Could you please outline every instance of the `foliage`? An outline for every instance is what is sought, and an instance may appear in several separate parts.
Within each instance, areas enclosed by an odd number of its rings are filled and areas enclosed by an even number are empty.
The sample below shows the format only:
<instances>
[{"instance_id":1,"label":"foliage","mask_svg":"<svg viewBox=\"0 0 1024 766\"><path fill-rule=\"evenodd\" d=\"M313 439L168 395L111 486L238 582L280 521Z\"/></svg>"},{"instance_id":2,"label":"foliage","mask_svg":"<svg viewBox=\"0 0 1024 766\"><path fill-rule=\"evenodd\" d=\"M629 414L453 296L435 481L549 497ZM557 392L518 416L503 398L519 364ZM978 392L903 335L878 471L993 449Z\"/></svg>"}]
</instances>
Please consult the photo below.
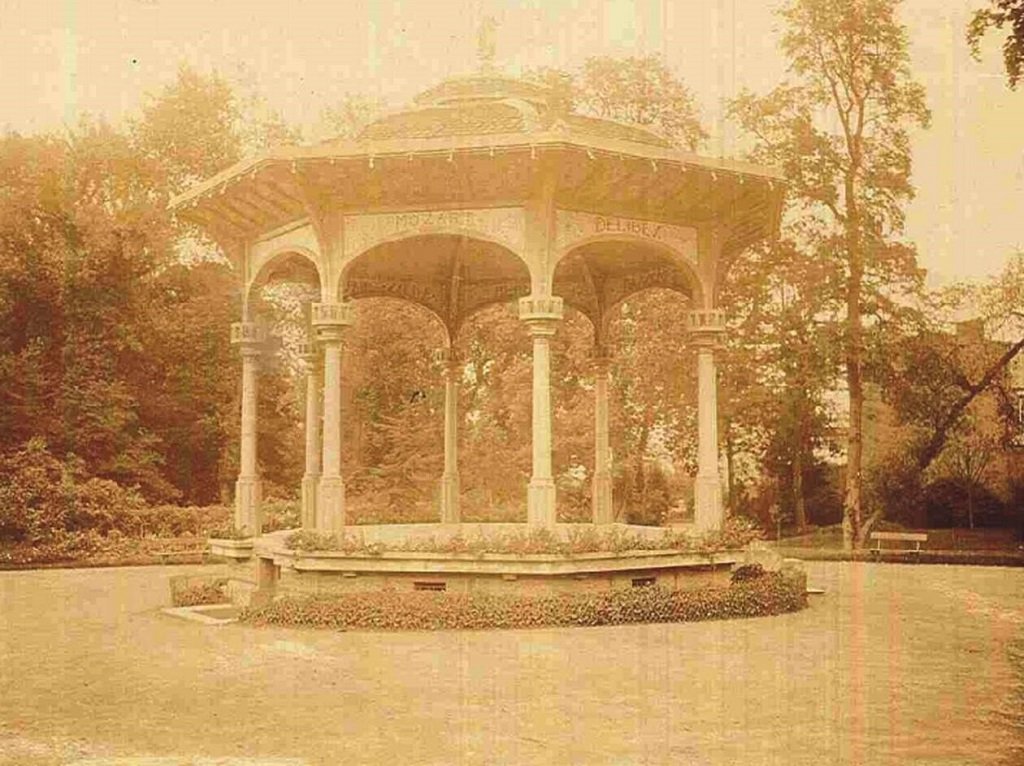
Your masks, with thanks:
<instances>
[{"instance_id":1,"label":"foliage","mask_svg":"<svg viewBox=\"0 0 1024 766\"><path fill-rule=\"evenodd\" d=\"M349 593L342 596L285 596L267 604L243 610L239 619L254 624L373 630L420 630L553 627L675 622L762 616L798 611L807 605L804 589L776 574L733 584L727 588L707 588L700 590L671 590L657 586L584 593L534 597L504 595L382 591Z\"/></svg>"},{"instance_id":2,"label":"foliage","mask_svg":"<svg viewBox=\"0 0 1024 766\"><path fill-rule=\"evenodd\" d=\"M237 355L229 346L227 327L240 313L240 297L228 266L212 262L196 232L180 227L166 208L170 193L192 179L211 174L260 141L242 122L250 107L222 78L182 70L177 81L155 96L125 132L88 120L60 135L0 137L0 453L20 450L35 436L45 440L54 456L76 455L81 475L137 488L149 503L180 502L209 504L222 498L233 481L232 447L237 440ZM295 430L282 376L264 373L261 388L262 467L268 479L290 485L297 479L287 457L294 451L280 446ZM256 129L269 137L276 128L259 120Z\"/></svg>"},{"instance_id":3,"label":"foliage","mask_svg":"<svg viewBox=\"0 0 1024 766\"><path fill-rule=\"evenodd\" d=\"M721 531L694 537L682 531L664 530L661 535L640 534L618 527L604 529L590 525L570 526L564 534L542 527L495 531L467 536L461 532L440 538L431 536L386 543L376 541L368 543L359 531L339 535L303 530L292 533L284 540L286 548L305 552L332 551L355 555L377 555L387 552L410 552L477 555L489 554L570 556L587 553L656 550L672 550L704 554L719 551L740 549L763 536L760 528L753 522L740 518L729 518Z\"/></svg>"},{"instance_id":4,"label":"foliage","mask_svg":"<svg viewBox=\"0 0 1024 766\"><path fill-rule=\"evenodd\" d=\"M655 127L676 144L696 152L708 135L701 125L698 110L690 91L658 56L617 58L601 56L588 58L579 75L576 100L579 107L598 116L635 124Z\"/></svg>"},{"instance_id":5,"label":"foliage","mask_svg":"<svg viewBox=\"0 0 1024 766\"><path fill-rule=\"evenodd\" d=\"M984 527L1004 524L1011 519L1005 518L1006 507L1001 499L976 479L969 479L963 476L939 477L927 485L923 492L922 502L927 526L941 528L962 526L966 523L972 529L976 526Z\"/></svg>"},{"instance_id":6,"label":"foliage","mask_svg":"<svg viewBox=\"0 0 1024 766\"><path fill-rule=\"evenodd\" d=\"M141 538L125 536L115 530L105 535L90 530L77 532L54 530L44 540L18 543L5 542L0 548L0 568L52 565L96 566L118 566L175 563L199 563L203 560L205 540L192 536L180 538Z\"/></svg>"},{"instance_id":7,"label":"foliage","mask_svg":"<svg viewBox=\"0 0 1024 766\"><path fill-rule=\"evenodd\" d=\"M994 28L1000 30L1005 26L1010 28L1003 44L1004 64L1008 83L1011 89L1015 90L1024 69L1024 0L989 0L989 7L976 10L973 15L967 31L967 38L972 54L976 60L980 60L980 41L988 31Z\"/></svg>"},{"instance_id":8,"label":"foliage","mask_svg":"<svg viewBox=\"0 0 1024 766\"><path fill-rule=\"evenodd\" d=\"M172 581L172 606L177 607L222 604L229 602L226 579L218 578L211 581L203 582L187 582L175 587Z\"/></svg>"},{"instance_id":9,"label":"foliage","mask_svg":"<svg viewBox=\"0 0 1024 766\"><path fill-rule=\"evenodd\" d=\"M671 503L668 481L664 471L657 464L645 465L643 461L632 461L621 473L615 487L619 500L626 508L625 523L650 526L660 526L665 523Z\"/></svg>"},{"instance_id":10,"label":"foliage","mask_svg":"<svg viewBox=\"0 0 1024 766\"><path fill-rule=\"evenodd\" d=\"M862 512L865 322L898 310L901 300L920 289L921 277L913 249L901 241L905 204L911 199L909 129L929 123L923 90L911 77L905 29L896 21L896 0L854 0L840 4L825 0L791 0L780 13L787 26L781 44L790 61L795 83L784 83L762 98L745 93L732 104L732 112L756 141L754 159L783 167L791 189L791 209L785 224L786 234L804 250L830 264L839 288L840 310L832 314L841 331L849 406L844 524L849 545L862 545L874 518L865 519Z\"/></svg>"},{"instance_id":11,"label":"foliage","mask_svg":"<svg viewBox=\"0 0 1024 766\"><path fill-rule=\"evenodd\" d=\"M575 112L653 128L674 144L695 151L709 137L700 121L699 110L690 90L659 56L617 58L608 56L590 57L575 71L544 68L527 73L528 77L549 86L554 94L551 106L555 112Z\"/></svg>"},{"instance_id":12,"label":"foliage","mask_svg":"<svg viewBox=\"0 0 1024 766\"><path fill-rule=\"evenodd\" d=\"M837 279L830 265L790 240L781 240L749 251L733 263L720 300L730 307L730 342L722 355L719 395L726 455L730 468L730 507L738 510L742 495L735 469L738 455L754 456L763 473L761 488L772 487L782 514L802 530L811 519L822 490L823 456L832 446L827 436L834 421L825 398L837 383L840 339L835 324L828 319L839 307Z\"/></svg>"},{"instance_id":13,"label":"foliage","mask_svg":"<svg viewBox=\"0 0 1024 766\"><path fill-rule=\"evenodd\" d=\"M756 563L742 565L734 569L731 574L732 583L756 580L765 576L766 572L761 564Z\"/></svg>"}]
</instances>

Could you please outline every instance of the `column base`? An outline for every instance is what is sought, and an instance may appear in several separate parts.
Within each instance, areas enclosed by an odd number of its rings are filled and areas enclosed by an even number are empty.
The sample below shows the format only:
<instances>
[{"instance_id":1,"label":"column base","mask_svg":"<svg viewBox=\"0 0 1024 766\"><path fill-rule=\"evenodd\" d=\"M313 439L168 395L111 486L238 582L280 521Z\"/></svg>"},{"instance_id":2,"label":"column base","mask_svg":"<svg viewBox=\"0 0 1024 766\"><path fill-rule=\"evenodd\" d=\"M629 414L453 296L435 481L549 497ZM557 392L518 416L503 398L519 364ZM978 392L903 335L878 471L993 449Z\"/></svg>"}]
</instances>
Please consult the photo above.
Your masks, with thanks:
<instances>
[{"instance_id":1,"label":"column base","mask_svg":"<svg viewBox=\"0 0 1024 766\"><path fill-rule=\"evenodd\" d=\"M339 477L323 477L320 481L317 502L317 513L316 530L325 533L343 532L346 524L345 503L345 489L343 479Z\"/></svg>"},{"instance_id":2,"label":"column base","mask_svg":"<svg viewBox=\"0 0 1024 766\"><path fill-rule=\"evenodd\" d=\"M301 485L301 529L312 530L316 528L316 519L317 497L320 480L319 476L314 475L312 476L304 476Z\"/></svg>"},{"instance_id":3,"label":"column base","mask_svg":"<svg viewBox=\"0 0 1024 766\"><path fill-rule=\"evenodd\" d=\"M257 537L262 533L262 522L261 503L262 493L261 480L256 477L239 477L236 482L235 499L234 527L245 532L250 536Z\"/></svg>"},{"instance_id":4,"label":"column base","mask_svg":"<svg viewBox=\"0 0 1024 766\"><path fill-rule=\"evenodd\" d=\"M722 529L724 514L721 481L717 475L705 476L698 475L695 480L695 527L700 531L709 531Z\"/></svg>"},{"instance_id":5,"label":"column base","mask_svg":"<svg viewBox=\"0 0 1024 766\"><path fill-rule=\"evenodd\" d=\"M612 476L608 473L594 475L592 486L592 508L594 524L609 524L614 522L614 513L612 487Z\"/></svg>"},{"instance_id":6,"label":"column base","mask_svg":"<svg viewBox=\"0 0 1024 766\"><path fill-rule=\"evenodd\" d=\"M458 475L447 475L442 476L440 484L440 523L460 523L461 519L460 508L460 484Z\"/></svg>"},{"instance_id":7,"label":"column base","mask_svg":"<svg viewBox=\"0 0 1024 766\"><path fill-rule=\"evenodd\" d=\"M553 479L532 479L528 486L527 499L527 523L531 525L540 525L549 526L556 524L556 489Z\"/></svg>"}]
</instances>

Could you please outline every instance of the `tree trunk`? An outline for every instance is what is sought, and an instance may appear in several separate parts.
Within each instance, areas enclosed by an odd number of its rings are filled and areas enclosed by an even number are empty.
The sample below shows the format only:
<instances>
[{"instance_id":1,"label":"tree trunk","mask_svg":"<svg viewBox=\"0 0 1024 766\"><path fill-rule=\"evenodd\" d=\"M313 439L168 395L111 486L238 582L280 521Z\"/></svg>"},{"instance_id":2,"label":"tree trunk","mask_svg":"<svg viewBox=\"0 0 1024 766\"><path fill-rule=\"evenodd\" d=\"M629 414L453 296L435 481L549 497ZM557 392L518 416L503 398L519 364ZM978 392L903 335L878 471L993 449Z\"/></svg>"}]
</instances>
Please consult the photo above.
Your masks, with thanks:
<instances>
[{"instance_id":1,"label":"tree trunk","mask_svg":"<svg viewBox=\"0 0 1024 766\"><path fill-rule=\"evenodd\" d=\"M798 444L792 465L792 486L794 498L794 520L797 534L805 533L807 524L806 505L803 483L803 469L804 465L802 445Z\"/></svg>"},{"instance_id":2,"label":"tree trunk","mask_svg":"<svg viewBox=\"0 0 1024 766\"><path fill-rule=\"evenodd\" d=\"M848 253L850 270L847 287L847 324L846 367L849 402L849 419L846 491L844 502L843 535L845 548L851 550L859 537L862 523L863 410L864 406L861 307L861 294L863 267L855 222L848 225Z\"/></svg>"}]
</instances>

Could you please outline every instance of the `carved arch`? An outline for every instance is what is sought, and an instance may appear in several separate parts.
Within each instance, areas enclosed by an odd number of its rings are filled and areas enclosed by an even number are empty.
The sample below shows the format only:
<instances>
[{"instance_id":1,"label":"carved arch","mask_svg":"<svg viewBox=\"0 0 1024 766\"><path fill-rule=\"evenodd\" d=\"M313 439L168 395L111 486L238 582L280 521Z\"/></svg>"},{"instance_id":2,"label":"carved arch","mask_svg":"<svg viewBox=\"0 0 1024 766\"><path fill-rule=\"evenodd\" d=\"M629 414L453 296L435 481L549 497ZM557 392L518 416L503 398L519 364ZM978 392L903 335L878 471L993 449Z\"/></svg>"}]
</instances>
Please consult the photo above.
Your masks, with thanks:
<instances>
[{"instance_id":1,"label":"carved arch","mask_svg":"<svg viewBox=\"0 0 1024 766\"><path fill-rule=\"evenodd\" d=\"M245 306L248 307L255 293L270 281L275 274L287 269L299 281L313 283L314 278L318 288L323 292L324 278L319 257L315 252L305 247L287 245L273 251L270 255L260 259L262 262L250 277L244 291ZM251 268L256 264L249 264Z\"/></svg>"}]
</instances>

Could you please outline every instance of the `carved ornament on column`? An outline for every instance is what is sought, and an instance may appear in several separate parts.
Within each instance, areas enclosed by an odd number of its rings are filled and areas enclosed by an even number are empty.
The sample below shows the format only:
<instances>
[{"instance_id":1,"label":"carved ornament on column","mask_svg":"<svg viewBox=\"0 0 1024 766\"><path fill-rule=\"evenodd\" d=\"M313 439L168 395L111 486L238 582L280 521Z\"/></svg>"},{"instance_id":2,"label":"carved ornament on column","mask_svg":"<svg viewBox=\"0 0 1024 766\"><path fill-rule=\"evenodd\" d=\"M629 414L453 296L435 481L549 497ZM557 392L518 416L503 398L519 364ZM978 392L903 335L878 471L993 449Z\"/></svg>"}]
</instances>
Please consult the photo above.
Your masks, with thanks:
<instances>
[{"instance_id":1,"label":"carved ornament on column","mask_svg":"<svg viewBox=\"0 0 1024 766\"><path fill-rule=\"evenodd\" d=\"M519 318L529 326L531 334L549 336L554 334L558 323L563 317L563 301L561 297L551 296L528 296L519 299Z\"/></svg>"},{"instance_id":2,"label":"carved ornament on column","mask_svg":"<svg viewBox=\"0 0 1024 766\"><path fill-rule=\"evenodd\" d=\"M346 328L354 324L354 306L350 303L313 303L312 308L312 325L319 341L340 341Z\"/></svg>"},{"instance_id":3,"label":"carved ornament on column","mask_svg":"<svg viewBox=\"0 0 1024 766\"><path fill-rule=\"evenodd\" d=\"M316 344L315 339L311 339L298 343L298 354L306 366L309 371L318 371L322 366L322 355Z\"/></svg>"},{"instance_id":4,"label":"carved ornament on column","mask_svg":"<svg viewBox=\"0 0 1024 766\"><path fill-rule=\"evenodd\" d=\"M699 344L715 346L721 343L727 330L725 312L718 309L696 310L687 312L687 333Z\"/></svg>"},{"instance_id":5,"label":"carved ornament on column","mask_svg":"<svg viewBox=\"0 0 1024 766\"><path fill-rule=\"evenodd\" d=\"M265 325L261 323L248 321L249 322L236 322L231 325L231 344L239 347L244 356L256 356L262 353L268 343L268 336Z\"/></svg>"}]
</instances>

